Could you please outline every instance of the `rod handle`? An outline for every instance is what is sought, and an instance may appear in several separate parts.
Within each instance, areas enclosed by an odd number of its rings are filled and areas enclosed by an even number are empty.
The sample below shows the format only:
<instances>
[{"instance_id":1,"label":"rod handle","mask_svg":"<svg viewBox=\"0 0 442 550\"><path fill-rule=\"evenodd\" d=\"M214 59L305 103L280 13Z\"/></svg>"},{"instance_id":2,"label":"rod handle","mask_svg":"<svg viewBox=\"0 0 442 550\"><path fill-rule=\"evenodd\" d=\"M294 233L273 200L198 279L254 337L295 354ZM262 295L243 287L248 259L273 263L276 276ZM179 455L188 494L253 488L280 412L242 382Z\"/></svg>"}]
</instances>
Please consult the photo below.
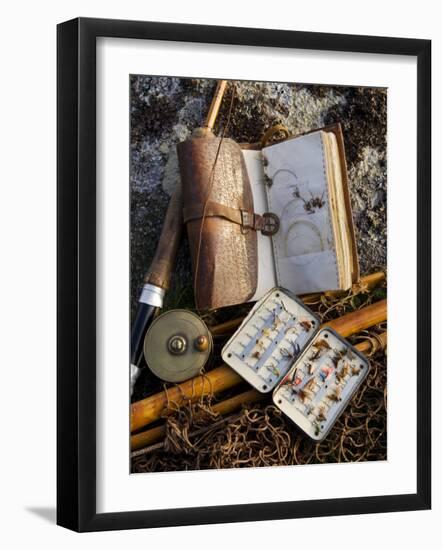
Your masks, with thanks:
<instances>
[{"instance_id":1,"label":"rod handle","mask_svg":"<svg viewBox=\"0 0 442 550\"><path fill-rule=\"evenodd\" d=\"M151 284L166 290L169 288L171 278L183 228L183 202L181 185L179 181L170 199L156 251L150 267L144 278L144 283Z\"/></svg>"}]
</instances>

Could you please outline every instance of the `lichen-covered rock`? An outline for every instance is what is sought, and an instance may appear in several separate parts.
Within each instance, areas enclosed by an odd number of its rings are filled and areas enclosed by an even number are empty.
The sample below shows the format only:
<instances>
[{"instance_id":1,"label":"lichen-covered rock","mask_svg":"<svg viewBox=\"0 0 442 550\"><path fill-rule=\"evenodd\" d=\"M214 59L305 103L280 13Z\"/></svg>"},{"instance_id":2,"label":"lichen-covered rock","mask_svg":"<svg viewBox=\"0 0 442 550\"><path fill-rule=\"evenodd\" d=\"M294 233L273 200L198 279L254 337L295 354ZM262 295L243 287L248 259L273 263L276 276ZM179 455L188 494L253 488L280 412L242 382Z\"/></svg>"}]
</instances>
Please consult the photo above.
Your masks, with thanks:
<instances>
[{"instance_id":1,"label":"lichen-covered rock","mask_svg":"<svg viewBox=\"0 0 442 550\"><path fill-rule=\"evenodd\" d=\"M257 82L236 82L231 120L225 135L241 142L257 142L269 127L277 123L284 123L294 135L335 122L341 122L344 134L350 187L362 273L369 273L377 268L386 266L386 143L387 95L386 89ZM135 75L131 79L131 182L131 304L134 309L144 273L147 269L153 256L170 194L178 177L178 169L175 148L177 143L188 138L193 129L202 125L215 89L216 81L204 79L189 79ZM173 287L168 296L168 304L174 307L192 306L192 282L187 242L184 236L176 267ZM214 131L219 134L225 124L232 96L228 90L224 98Z\"/></svg>"}]
</instances>

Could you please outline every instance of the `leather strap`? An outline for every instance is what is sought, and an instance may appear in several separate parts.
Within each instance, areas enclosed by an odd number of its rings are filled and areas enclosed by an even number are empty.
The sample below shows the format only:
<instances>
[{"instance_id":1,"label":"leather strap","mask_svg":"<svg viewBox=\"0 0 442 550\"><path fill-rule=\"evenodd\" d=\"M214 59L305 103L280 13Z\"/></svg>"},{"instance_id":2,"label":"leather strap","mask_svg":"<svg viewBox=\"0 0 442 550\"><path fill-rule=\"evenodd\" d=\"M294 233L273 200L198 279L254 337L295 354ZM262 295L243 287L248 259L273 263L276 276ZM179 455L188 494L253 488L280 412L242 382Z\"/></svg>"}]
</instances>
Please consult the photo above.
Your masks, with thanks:
<instances>
[{"instance_id":1,"label":"leather strap","mask_svg":"<svg viewBox=\"0 0 442 550\"><path fill-rule=\"evenodd\" d=\"M186 206L183 210L183 215L185 224L189 221L206 217L221 217L226 219L241 226L243 231L250 229L263 232L263 234L270 235L276 233L279 227L279 221L276 215L268 213L261 215L245 209L236 209L214 201L208 201L203 215L203 205L192 205ZM271 221L269 225L269 218Z\"/></svg>"},{"instance_id":2,"label":"leather strap","mask_svg":"<svg viewBox=\"0 0 442 550\"><path fill-rule=\"evenodd\" d=\"M244 209L236 209L214 201L208 201L204 215L206 217L222 217L237 224L246 226L248 228L260 230L262 226L262 217L259 215ZM184 222L186 223L192 220L198 219L203 217L203 209L201 205L190 205L183 209Z\"/></svg>"}]
</instances>

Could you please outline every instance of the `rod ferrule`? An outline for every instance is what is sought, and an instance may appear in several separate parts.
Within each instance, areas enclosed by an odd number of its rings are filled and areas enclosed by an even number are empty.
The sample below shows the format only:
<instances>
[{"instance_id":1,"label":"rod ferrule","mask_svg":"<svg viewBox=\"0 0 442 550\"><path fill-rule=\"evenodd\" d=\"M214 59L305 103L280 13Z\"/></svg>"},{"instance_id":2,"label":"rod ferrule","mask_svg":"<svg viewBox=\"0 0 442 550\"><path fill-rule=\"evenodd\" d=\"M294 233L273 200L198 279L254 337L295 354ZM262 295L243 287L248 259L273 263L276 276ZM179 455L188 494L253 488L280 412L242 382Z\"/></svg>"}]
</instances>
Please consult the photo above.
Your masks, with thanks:
<instances>
[{"instance_id":1,"label":"rod ferrule","mask_svg":"<svg viewBox=\"0 0 442 550\"><path fill-rule=\"evenodd\" d=\"M139 300L139 302L156 307L162 308L165 293L165 289L148 283L146 283L143 287Z\"/></svg>"}]
</instances>

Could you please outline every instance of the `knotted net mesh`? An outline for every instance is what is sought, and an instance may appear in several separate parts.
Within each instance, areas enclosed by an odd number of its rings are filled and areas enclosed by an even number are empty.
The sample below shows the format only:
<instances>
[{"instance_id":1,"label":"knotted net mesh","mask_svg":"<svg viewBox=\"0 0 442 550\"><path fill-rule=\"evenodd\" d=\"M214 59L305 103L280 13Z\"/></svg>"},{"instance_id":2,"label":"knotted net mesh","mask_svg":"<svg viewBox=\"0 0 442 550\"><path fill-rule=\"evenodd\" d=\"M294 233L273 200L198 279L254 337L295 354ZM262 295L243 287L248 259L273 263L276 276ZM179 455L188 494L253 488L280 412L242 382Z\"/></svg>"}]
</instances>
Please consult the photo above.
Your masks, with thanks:
<instances>
[{"instance_id":1,"label":"knotted net mesh","mask_svg":"<svg viewBox=\"0 0 442 550\"><path fill-rule=\"evenodd\" d=\"M270 395L257 403L246 403L239 411L223 416L213 412L213 404L226 396L210 396L202 398L195 403L185 403L180 406L170 403L164 415L165 429L165 439L149 447L135 452L132 456L132 472L145 472L273 466L284 465L386 460L387 456L387 385L386 354L382 347L379 335L387 330L385 322L348 338L353 344L369 339L371 343L369 375L337 421L324 441L317 443L300 433L292 423L272 404ZM325 322L366 306L386 296L385 283L373 290L361 287L342 295L329 294L313 297L306 303Z\"/></svg>"}]
</instances>

